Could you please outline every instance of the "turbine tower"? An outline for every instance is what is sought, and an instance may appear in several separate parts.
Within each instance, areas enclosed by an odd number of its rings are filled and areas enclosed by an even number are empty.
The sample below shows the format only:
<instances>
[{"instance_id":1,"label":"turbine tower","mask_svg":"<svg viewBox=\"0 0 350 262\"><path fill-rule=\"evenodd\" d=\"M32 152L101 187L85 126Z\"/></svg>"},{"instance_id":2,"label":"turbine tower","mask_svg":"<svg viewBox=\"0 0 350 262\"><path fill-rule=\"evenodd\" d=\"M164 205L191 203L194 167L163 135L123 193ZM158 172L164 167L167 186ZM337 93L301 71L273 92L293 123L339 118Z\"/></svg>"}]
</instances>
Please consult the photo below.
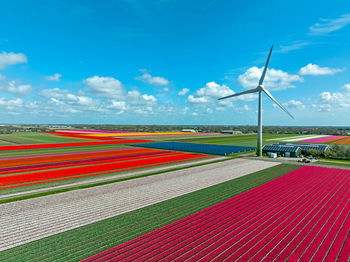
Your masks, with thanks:
<instances>
[{"instance_id":1,"label":"turbine tower","mask_svg":"<svg viewBox=\"0 0 350 262\"><path fill-rule=\"evenodd\" d=\"M294 117L288 112L286 108L281 105L270 93L270 92L265 89L263 85L263 83L268 66L273 47L274 46L272 46L269 53L265 66L257 87L256 88L245 91L231 95L220 98L218 99L220 100L229 98L246 94L258 92L259 98L258 119L258 131L257 150L257 154L260 158L262 155L262 92L263 92L271 99L284 111L292 118L294 119Z\"/></svg>"}]
</instances>

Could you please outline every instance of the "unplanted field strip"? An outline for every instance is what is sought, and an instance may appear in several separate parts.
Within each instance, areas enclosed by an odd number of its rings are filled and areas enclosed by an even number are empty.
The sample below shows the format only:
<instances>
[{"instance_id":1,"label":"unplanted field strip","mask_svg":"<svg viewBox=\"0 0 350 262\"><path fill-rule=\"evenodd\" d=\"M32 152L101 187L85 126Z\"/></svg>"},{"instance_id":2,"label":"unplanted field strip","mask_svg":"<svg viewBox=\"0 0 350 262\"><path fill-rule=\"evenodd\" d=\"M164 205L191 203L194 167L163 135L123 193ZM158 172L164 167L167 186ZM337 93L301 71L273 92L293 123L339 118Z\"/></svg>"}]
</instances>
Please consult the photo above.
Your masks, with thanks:
<instances>
[{"instance_id":1,"label":"unplanted field strip","mask_svg":"<svg viewBox=\"0 0 350 262\"><path fill-rule=\"evenodd\" d=\"M75 228L133 210L172 198L254 172L277 165L276 163L255 160L235 159L218 163L182 170L167 173L93 188L68 192L56 195L20 201L1 205L0 216L0 250L3 250Z\"/></svg>"},{"instance_id":2,"label":"unplanted field strip","mask_svg":"<svg viewBox=\"0 0 350 262\"><path fill-rule=\"evenodd\" d=\"M350 259L349 241L350 219L349 215L350 209L350 171L346 170L305 166L253 189L163 227L100 253L84 261L129 261L133 260L142 261L149 259L153 261L201 261L259 261L263 260L268 261L324 261L346 261Z\"/></svg>"},{"instance_id":3,"label":"unplanted field strip","mask_svg":"<svg viewBox=\"0 0 350 262\"><path fill-rule=\"evenodd\" d=\"M11 249L0 252L0 260L7 261L65 261L77 261L85 258L146 233L211 206L264 183L298 168L297 166L282 164L269 168L218 184L152 205L116 216L94 223L22 245Z\"/></svg>"}]
</instances>

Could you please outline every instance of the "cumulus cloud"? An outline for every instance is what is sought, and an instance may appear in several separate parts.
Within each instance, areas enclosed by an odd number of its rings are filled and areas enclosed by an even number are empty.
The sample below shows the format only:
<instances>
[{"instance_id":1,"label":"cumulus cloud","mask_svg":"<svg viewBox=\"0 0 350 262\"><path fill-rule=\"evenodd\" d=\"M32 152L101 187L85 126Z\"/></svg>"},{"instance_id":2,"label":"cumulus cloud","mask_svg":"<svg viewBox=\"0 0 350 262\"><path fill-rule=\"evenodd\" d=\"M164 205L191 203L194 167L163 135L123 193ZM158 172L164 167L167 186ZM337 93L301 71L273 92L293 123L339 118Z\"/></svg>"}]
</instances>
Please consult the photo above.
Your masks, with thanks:
<instances>
[{"instance_id":1,"label":"cumulus cloud","mask_svg":"<svg viewBox=\"0 0 350 262\"><path fill-rule=\"evenodd\" d=\"M0 53L0 69L4 69L8 66L14 65L16 64L25 63L27 62L27 58L25 54L21 53L17 53L11 52L8 53L4 51Z\"/></svg>"},{"instance_id":2,"label":"cumulus cloud","mask_svg":"<svg viewBox=\"0 0 350 262\"><path fill-rule=\"evenodd\" d=\"M207 82L205 86L197 90L194 94L195 95L189 95L187 99L188 102L192 104L203 104L216 102L217 99L221 97L229 95L234 94L234 91L229 88L228 86L224 85L220 85L214 82Z\"/></svg>"},{"instance_id":3,"label":"cumulus cloud","mask_svg":"<svg viewBox=\"0 0 350 262\"><path fill-rule=\"evenodd\" d=\"M183 88L182 90L178 92L178 95L182 96L187 94L187 93L191 90L187 88Z\"/></svg>"},{"instance_id":4,"label":"cumulus cloud","mask_svg":"<svg viewBox=\"0 0 350 262\"><path fill-rule=\"evenodd\" d=\"M218 98L234 94L235 92L225 85L220 85L214 82L208 82L205 86L197 90L193 95L188 95L187 102L193 105L198 106L206 106L210 104L214 104L216 105L215 109L219 111L226 110L228 108L233 107L233 102L238 101L252 101L257 98L257 94L249 94L231 98L226 100L218 100Z\"/></svg>"},{"instance_id":5,"label":"cumulus cloud","mask_svg":"<svg viewBox=\"0 0 350 262\"><path fill-rule=\"evenodd\" d=\"M22 108L23 103L22 99L18 98L14 99L10 99L0 98L0 106L1 108L5 108L7 110L17 110Z\"/></svg>"},{"instance_id":6,"label":"cumulus cloud","mask_svg":"<svg viewBox=\"0 0 350 262\"><path fill-rule=\"evenodd\" d=\"M334 68L324 67L320 67L319 65L310 63L303 67L299 70L299 74L304 75L332 75L336 73L344 71L345 69Z\"/></svg>"},{"instance_id":7,"label":"cumulus cloud","mask_svg":"<svg viewBox=\"0 0 350 262\"><path fill-rule=\"evenodd\" d=\"M285 103L283 103L284 106L290 108L303 109L305 109L305 105L300 101L297 101L293 99L294 100L291 100ZM277 106L275 103L274 106Z\"/></svg>"},{"instance_id":8,"label":"cumulus cloud","mask_svg":"<svg viewBox=\"0 0 350 262\"><path fill-rule=\"evenodd\" d=\"M117 98L125 96L125 91L124 87L120 81L112 77L104 77L96 76L95 74L95 76L82 80L86 87L86 90L90 93L97 96L105 98Z\"/></svg>"},{"instance_id":9,"label":"cumulus cloud","mask_svg":"<svg viewBox=\"0 0 350 262\"><path fill-rule=\"evenodd\" d=\"M0 91L3 92L9 93L15 95L22 96L28 94L32 91L31 85L27 84L21 85L23 84L18 84L18 81L13 80L9 81L5 81L5 76L1 75L0 76Z\"/></svg>"},{"instance_id":10,"label":"cumulus cloud","mask_svg":"<svg viewBox=\"0 0 350 262\"><path fill-rule=\"evenodd\" d=\"M344 84L342 88L349 92L350 92L350 84Z\"/></svg>"},{"instance_id":11,"label":"cumulus cloud","mask_svg":"<svg viewBox=\"0 0 350 262\"><path fill-rule=\"evenodd\" d=\"M273 69L268 69L265 77L264 84L265 87L270 90L282 90L296 87L291 83L296 82L303 82L303 78L298 75L293 75L288 73L281 70L277 70ZM263 70L263 67L259 68L254 66L250 68L243 74L238 77L238 84L246 88L253 88L257 86Z\"/></svg>"},{"instance_id":12,"label":"cumulus cloud","mask_svg":"<svg viewBox=\"0 0 350 262\"><path fill-rule=\"evenodd\" d=\"M201 104L210 102L209 99L208 99L205 97L196 97L192 95L189 95L187 100L189 103L196 104Z\"/></svg>"},{"instance_id":13,"label":"cumulus cloud","mask_svg":"<svg viewBox=\"0 0 350 262\"><path fill-rule=\"evenodd\" d=\"M128 99L127 100L130 104L134 105L145 106L151 106L157 103L157 99L152 95L142 94L138 91L136 90L132 90L134 91L129 91L127 95Z\"/></svg>"},{"instance_id":14,"label":"cumulus cloud","mask_svg":"<svg viewBox=\"0 0 350 262\"><path fill-rule=\"evenodd\" d=\"M146 70L139 70L144 73L143 74L142 76L135 77L136 80L139 80L149 84L156 85L168 85L169 83L169 81L165 78L157 76L153 76Z\"/></svg>"},{"instance_id":15,"label":"cumulus cloud","mask_svg":"<svg viewBox=\"0 0 350 262\"><path fill-rule=\"evenodd\" d=\"M92 109L95 104L96 104L94 100L92 98L84 96L80 96L69 92L68 90L58 88L55 88L51 89L47 89L43 90L40 94L40 96L47 98L51 102L57 105L67 105L79 107L82 107L86 109Z\"/></svg>"},{"instance_id":16,"label":"cumulus cloud","mask_svg":"<svg viewBox=\"0 0 350 262\"><path fill-rule=\"evenodd\" d=\"M320 22L316 23L309 28L310 32L310 34L315 35L325 35L334 31L340 30L341 29L349 24L350 24L350 14L343 14L336 18L330 19L320 19Z\"/></svg>"},{"instance_id":17,"label":"cumulus cloud","mask_svg":"<svg viewBox=\"0 0 350 262\"><path fill-rule=\"evenodd\" d=\"M346 109L350 108L350 90L345 89L347 90L344 92L331 92L325 91L327 92L322 92L319 96L319 106L315 108L318 108L318 111L328 112L334 110L332 109L337 109L346 108Z\"/></svg>"},{"instance_id":18,"label":"cumulus cloud","mask_svg":"<svg viewBox=\"0 0 350 262\"><path fill-rule=\"evenodd\" d=\"M62 75L58 73L53 74L55 75L47 76L44 78L46 81L59 82Z\"/></svg>"}]
</instances>

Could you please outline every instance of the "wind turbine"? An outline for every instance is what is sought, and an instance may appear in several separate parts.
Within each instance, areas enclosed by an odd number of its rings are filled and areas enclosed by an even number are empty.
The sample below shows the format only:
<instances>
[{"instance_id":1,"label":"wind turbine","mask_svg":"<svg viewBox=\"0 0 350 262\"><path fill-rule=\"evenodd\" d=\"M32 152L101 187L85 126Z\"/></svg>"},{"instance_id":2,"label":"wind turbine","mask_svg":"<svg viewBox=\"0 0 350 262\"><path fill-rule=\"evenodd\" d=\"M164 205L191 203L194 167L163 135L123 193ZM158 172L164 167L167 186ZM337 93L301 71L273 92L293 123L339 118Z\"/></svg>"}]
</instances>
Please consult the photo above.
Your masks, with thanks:
<instances>
[{"instance_id":1,"label":"wind turbine","mask_svg":"<svg viewBox=\"0 0 350 262\"><path fill-rule=\"evenodd\" d=\"M262 74L257 87L256 88L245 91L231 95L220 98L218 99L220 100L238 96L246 94L258 92L259 96L258 120L258 131L257 150L257 154L258 156L262 156L262 92L263 92L269 97L284 111L292 118L294 119L294 117L289 113L287 109L280 104L270 93L270 92L265 89L263 85L263 83L268 66L273 47L272 45Z\"/></svg>"}]
</instances>

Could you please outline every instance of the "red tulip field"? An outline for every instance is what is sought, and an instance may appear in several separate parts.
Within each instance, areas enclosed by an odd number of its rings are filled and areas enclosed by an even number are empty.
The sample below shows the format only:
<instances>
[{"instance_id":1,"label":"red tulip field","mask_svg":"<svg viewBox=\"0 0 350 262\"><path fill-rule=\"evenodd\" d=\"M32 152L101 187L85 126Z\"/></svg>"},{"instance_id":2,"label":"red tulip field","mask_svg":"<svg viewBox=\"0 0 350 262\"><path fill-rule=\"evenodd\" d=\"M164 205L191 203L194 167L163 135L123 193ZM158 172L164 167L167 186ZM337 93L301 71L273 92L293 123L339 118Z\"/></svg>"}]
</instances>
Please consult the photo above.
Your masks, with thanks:
<instances>
[{"instance_id":1,"label":"red tulip field","mask_svg":"<svg viewBox=\"0 0 350 262\"><path fill-rule=\"evenodd\" d=\"M332 168L310 167L305 166L257 187L146 234L90 257L84 261L186 261L288 261L348 261L350 257L350 202L350 171Z\"/></svg>"},{"instance_id":2,"label":"red tulip field","mask_svg":"<svg viewBox=\"0 0 350 262\"><path fill-rule=\"evenodd\" d=\"M131 148L117 149L68 153L62 153L46 155L44 154L19 157L6 157L0 159L0 190L12 188L52 182L93 176L124 171L135 169L162 165L211 157L206 155L168 151L162 150ZM31 145L11 146L9 150L14 150L13 148L23 149L23 147L29 147L34 149L43 148L61 147L66 144L42 144L40 145ZM107 145L114 144L120 141L112 141L108 142L67 143L70 147L79 146L102 145ZM3 150L8 150L5 146Z\"/></svg>"}]
</instances>

